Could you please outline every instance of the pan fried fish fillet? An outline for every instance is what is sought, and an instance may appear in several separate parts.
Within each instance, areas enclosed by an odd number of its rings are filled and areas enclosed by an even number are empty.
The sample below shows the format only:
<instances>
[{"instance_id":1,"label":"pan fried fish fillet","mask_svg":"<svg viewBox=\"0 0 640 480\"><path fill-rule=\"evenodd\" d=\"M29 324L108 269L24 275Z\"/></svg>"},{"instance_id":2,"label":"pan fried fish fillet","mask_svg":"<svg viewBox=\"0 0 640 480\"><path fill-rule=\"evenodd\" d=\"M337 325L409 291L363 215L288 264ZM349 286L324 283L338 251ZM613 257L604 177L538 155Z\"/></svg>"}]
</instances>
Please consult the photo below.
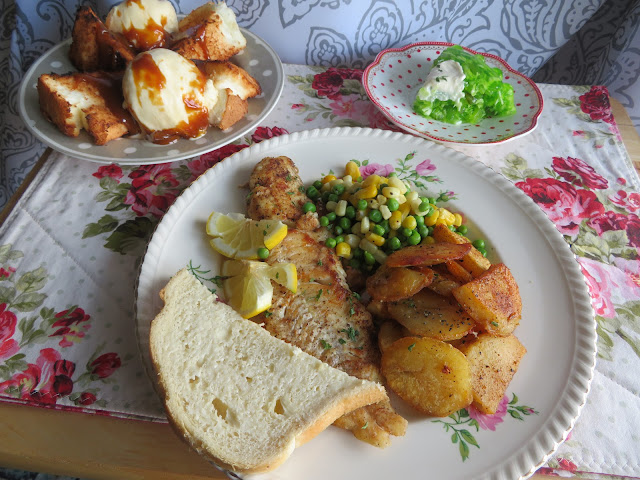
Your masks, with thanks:
<instances>
[{"instance_id":1,"label":"pan fried fish fillet","mask_svg":"<svg viewBox=\"0 0 640 480\"><path fill-rule=\"evenodd\" d=\"M337 368L357 377L383 383L379 368L380 354L377 346L375 329L371 315L348 287L345 272L339 259L334 252L318 240L317 223L317 215L302 214L302 205L309 201L303 191L297 168L288 157L266 158L255 167L249 184L252 189L249 199L249 214L253 219L276 218L297 226L291 229L283 241L272 250L267 261L272 264L278 262L295 263L298 274L298 291L294 294L279 285L274 285L273 306L266 312L254 318L275 336L297 346L306 352ZM385 447L390 443L390 435L404 435L408 422L395 412L389 402L385 401L359 409L338 419L334 424L350 431L359 439L376 446ZM298 192L292 202L283 201L282 192Z\"/></svg>"}]
</instances>

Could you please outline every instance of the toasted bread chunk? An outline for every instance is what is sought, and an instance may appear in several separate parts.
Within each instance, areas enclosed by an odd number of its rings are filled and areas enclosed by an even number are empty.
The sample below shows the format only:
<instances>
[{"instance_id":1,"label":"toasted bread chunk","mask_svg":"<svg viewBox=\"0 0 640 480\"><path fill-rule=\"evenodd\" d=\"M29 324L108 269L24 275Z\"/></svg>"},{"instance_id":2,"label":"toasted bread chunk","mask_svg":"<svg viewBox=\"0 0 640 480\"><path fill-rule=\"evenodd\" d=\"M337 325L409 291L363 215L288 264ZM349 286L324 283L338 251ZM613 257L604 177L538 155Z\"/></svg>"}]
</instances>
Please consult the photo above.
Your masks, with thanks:
<instances>
[{"instance_id":1,"label":"toasted bread chunk","mask_svg":"<svg viewBox=\"0 0 640 480\"><path fill-rule=\"evenodd\" d=\"M95 71L99 70L110 71L122 70L134 57L135 53L122 38L109 32L105 25L90 7L83 6L78 9L72 33L72 42L69 52L70 59L74 66L81 71Z\"/></svg>"},{"instance_id":2,"label":"toasted bread chunk","mask_svg":"<svg viewBox=\"0 0 640 480\"><path fill-rule=\"evenodd\" d=\"M233 94L244 100L248 98L255 97L261 93L261 88L257 80L250 75L246 70L230 62L210 61L199 63L199 67L204 74L213 81L214 85L218 90L229 88Z\"/></svg>"},{"instance_id":3,"label":"toasted bread chunk","mask_svg":"<svg viewBox=\"0 0 640 480\"><path fill-rule=\"evenodd\" d=\"M227 100L219 122L216 126L222 130L228 129L229 128L244 117L248 111L248 101L241 98L231 93L230 89L226 89L226 96Z\"/></svg>"},{"instance_id":4,"label":"toasted bread chunk","mask_svg":"<svg viewBox=\"0 0 640 480\"><path fill-rule=\"evenodd\" d=\"M224 2L217 3L209 2L192 11L192 12L179 22L179 33L174 38L173 50L192 60L227 60L242 50L246 47L246 41L237 24L235 14Z\"/></svg>"},{"instance_id":5,"label":"toasted bread chunk","mask_svg":"<svg viewBox=\"0 0 640 480\"><path fill-rule=\"evenodd\" d=\"M64 135L77 137L82 129L86 129L97 145L103 145L111 140L129 134L137 133L139 129L132 117L122 106L121 81L119 75L102 72L92 73L72 73L64 75L46 74L40 76L37 87L41 111L46 118L57 126Z\"/></svg>"}]
</instances>

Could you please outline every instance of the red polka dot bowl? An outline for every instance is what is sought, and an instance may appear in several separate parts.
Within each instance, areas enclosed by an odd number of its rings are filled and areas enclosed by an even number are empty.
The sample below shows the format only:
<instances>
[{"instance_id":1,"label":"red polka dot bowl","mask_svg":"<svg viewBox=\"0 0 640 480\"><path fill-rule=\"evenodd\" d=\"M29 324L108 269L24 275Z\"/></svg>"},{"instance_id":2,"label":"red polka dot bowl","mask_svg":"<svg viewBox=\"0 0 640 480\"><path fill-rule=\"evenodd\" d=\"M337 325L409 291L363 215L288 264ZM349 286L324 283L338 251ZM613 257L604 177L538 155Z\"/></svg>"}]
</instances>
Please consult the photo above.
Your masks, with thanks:
<instances>
[{"instance_id":1,"label":"red polka dot bowl","mask_svg":"<svg viewBox=\"0 0 640 480\"><path fill-rule=\"evenodd\" d=\"M463 47L467 51L473 54L481 53L488 65L502 69L504 81L513 86L517 113L507 117L486 118L477 124L464 124L454 125L423 117L414 112L412 106L418 91L424 83L435 59L439 56L442 51L453 44L444 42L417 42L401 48L390 48L379 53L374 61L365 69L362 80L365 89L370 99L389 120L404 130L415 135L441 142L476 145L501 143L529 133L535 129L543 107L543 100L541 92L532 80L513 69L502 59L492 54L479 52Z\"/></svg>"}]
</instances>

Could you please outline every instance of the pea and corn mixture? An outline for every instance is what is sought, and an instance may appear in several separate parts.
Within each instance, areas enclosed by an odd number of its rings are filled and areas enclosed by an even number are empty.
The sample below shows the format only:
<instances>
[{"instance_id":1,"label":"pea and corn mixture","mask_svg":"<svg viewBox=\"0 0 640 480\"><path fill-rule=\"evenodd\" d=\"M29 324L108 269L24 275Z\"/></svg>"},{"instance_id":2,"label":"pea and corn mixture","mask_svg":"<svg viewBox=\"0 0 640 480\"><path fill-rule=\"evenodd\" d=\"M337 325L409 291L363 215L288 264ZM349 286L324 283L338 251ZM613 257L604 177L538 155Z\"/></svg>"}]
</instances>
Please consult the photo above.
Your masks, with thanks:
<instances>
[{"instance_id":1,"label":"pea and corn mixture","mask_svg":"<svg viewBox=\"0 0 640 480\"><path fill-rule=\"evenodd\" d=\"M317 205L327 211L319 219L321 226L328 228L331 236L324 243L335 251L337 255L347 260L351 267L367 271L373 270L377 264L383 264L388 254L405 246L434 242L432 235L434 225L441 223L463 235L467 235L467 228L460 213L454 213L443 207L439 207L436 203L447 201L448 197L442 193L438 198L421 196L392 172L386 177L373 174L363 180L356 162L350 161L346 164L344 175L340 178L332 174L314 182L305 192L311 200L303 206L305 212L316 212ZM483 240L474 240L473 245L486 257L486 248Z\"/></svg>"}]
</instances>

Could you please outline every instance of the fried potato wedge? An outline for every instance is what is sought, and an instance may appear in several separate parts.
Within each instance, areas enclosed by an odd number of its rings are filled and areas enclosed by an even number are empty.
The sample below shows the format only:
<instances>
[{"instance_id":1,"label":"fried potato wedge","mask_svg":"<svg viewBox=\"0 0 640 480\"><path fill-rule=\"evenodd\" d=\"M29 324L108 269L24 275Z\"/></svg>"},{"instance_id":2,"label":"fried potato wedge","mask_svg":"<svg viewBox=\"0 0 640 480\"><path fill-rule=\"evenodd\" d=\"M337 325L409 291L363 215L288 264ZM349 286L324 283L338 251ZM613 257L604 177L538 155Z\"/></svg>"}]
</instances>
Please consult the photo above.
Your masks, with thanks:
<instances>
[{"instance_id":1,"label":"fried potato wedge","mask_svg":"<svg viewBox=\"0 0 640 480\"><path fill-rule=\"evenodd\" d=\"M469 405L473 399L471 377L469 363L464 354L447 343L429 338L403 337L386 348L382 355L381 369L389 388L409 404L421 412L431 416L445 417Z\"/></svg>"},{"instance_id":2,"label":"fried potato wedge","mask_svg":"<svg viewBox=\"0 0 640 480\"><path fill-rule=\"evenodd\" d=\"M521 317L522 303L517 283L506 265L502 264L497 264L492 266L478 277L456 289L452 292L454 297L465 310L478 324L482 330L493 335L504 336L510 335L519 323Z\"/></svg>"},{"instance_id":3,"label":"fried potato wedge","mask_svg":"<svg viewBox=\"0 0 640 480\"><path fill-rule=\"evenodd\" d=\"M460 259L465 255L473 248L470 243L464 244L436 243L432 244L421 244L413 246L408 246L394 252L387 257L385 264L390 267L415 266L427 266L434 265Z\"/></svg>"},{"instance_id":4,"label":"fried potato wedge","mask_svg":"<svg viewBox=\"0 0 640 480\"><path fill-rule=\"evenodd\" d=\"M378 345L381 352L383 352L392 344L397 340L401 338L412 336L412 334L403 326L397 322L392 320L388 320L381 324L378 333Z\"/></svg>"},{"instance_id":5,"label":"fried potato wedge","mask_svg":"<svg viewBox=\"0 0 640 480\"><path fill-rule=\"evenodd\" d=\"M496 337L482 332L475 339L458 346L459 350L463 352L469 361L472 381L473 403L478 410L486 414L495 414L507 388L518 368L521 360L527 350L513 334L506 337Z\"/></svg>"},{"instance_id":6,"label":"fried potato wedge","mask_svg":"<svg viewBox=\"0 0 640 480\"><path fill-rule=\"evenodd\" d=\"M429 269L423 269L424 273L420 271L411 269L406 267L392 268L385 264L379 267L375 273L366 279L366 290L373 299L387 302L400 300L411 297L431 283L435 275L433 271Z\"/></svg>"},{"instance_id":7,"label":"fried potato wedge","mask_svg":"<svg viewBox=\"0 0 640 480\"><path fill-rule=\"evenodd\" d=\"M386 320L389 316L387 308L388 303L377 300L372 299L366 306L367 311L373 315L375 319L379 321Z\"/></svg>"},{"instance_id":8,"label":"fried potato wedge","mask_svg":"<svg viewBox=\"0 0 640 480\"><path fill-rule=\"evenodd\" d=\"M475 327L476 323L458 303L452 297L444 297L426 289L421 291L409 299L388 303L387 308L389 316L405 327L414 335L429 337L444 341L448 341L462 338Z\"/></svg>"},{"instance_id":9,"label":"fried potato wedge","mask_svg":"<svg viewBox=\"0 0 640 480\"><path fill-rule=\"evenodd\" d=\"M477 277L491 266L491 262L480 253L473 245L469 252L458 261L473 277ZM461 244L470 243L470 240L466 237L449 229L446 225L441 224L437 224L434 226L433 237L437 242L441 242L455 244Z\"/></svg>"},{"instance_id":10,"label":"fried potato wedge","mask_svg":"<svg viewBox=\"0 0 640 480\"><path fill-rule=\"evenodd\" d=\"M472 280L473 278L470 272L465 269L461 264L455 261L451 261L444 263L447 269L456 280L463 284L468 282Z\"/></svg>"},{"instance_id":11,"label":"fried potato wedge","mask_svg":"<svg viewBox=\"0 0 640 480\"><path fill-rule=\"evenodd\" d=\"M446 265L435 265L431 267L435 273L433 281L426 287L438 294L444 296L451 296L453 289L460 287L463 284L453 276L446 267Z\"/></svg>"}]
</instances>

